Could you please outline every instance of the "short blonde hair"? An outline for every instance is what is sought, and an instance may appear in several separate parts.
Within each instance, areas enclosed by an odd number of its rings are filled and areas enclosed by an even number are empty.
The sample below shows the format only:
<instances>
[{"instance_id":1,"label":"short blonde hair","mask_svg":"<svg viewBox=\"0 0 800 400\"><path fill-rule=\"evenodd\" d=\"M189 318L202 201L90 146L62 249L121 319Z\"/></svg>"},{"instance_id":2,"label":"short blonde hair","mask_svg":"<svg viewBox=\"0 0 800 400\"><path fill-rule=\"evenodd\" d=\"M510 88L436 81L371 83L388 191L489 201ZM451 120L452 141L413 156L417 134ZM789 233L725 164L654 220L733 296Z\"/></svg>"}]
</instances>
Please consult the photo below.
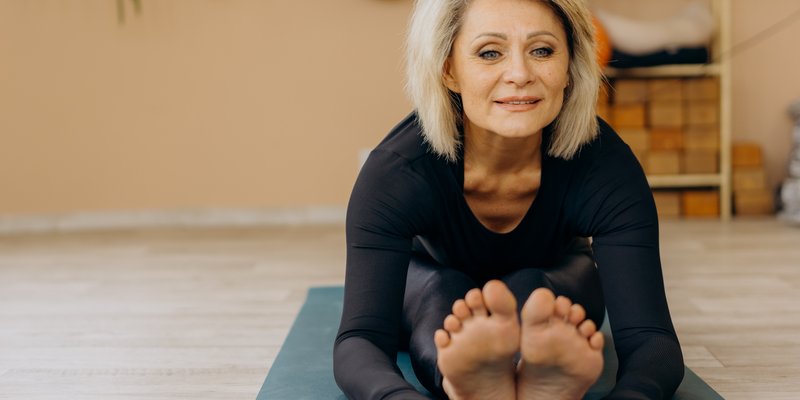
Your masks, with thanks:
<instances>
[{"instance_id":1,"label":"short blonde hair","mask_svg":"<svg viewBox=\"0 0 800 400\"><path fill-rule=\"evenodd\" d=\"M406 90L416 110L418 119L423 129L423 136L436 154L455 162L460 144L458 129L462 116L460 96L446 88L443 77L443 69L463 20L463 15L471 0L416 0L409 26L406 43ZM595 55L594 27L591 16L583 0L537 0L547 4L561 21L569 41L570 57L568 70L569 80L562 109L551 126L553 136L547 151L549 155L570 160L579 150L582 145L592 140L597 134L598 127L595 111L601 74Z\"/></svg>"}]
</instances>

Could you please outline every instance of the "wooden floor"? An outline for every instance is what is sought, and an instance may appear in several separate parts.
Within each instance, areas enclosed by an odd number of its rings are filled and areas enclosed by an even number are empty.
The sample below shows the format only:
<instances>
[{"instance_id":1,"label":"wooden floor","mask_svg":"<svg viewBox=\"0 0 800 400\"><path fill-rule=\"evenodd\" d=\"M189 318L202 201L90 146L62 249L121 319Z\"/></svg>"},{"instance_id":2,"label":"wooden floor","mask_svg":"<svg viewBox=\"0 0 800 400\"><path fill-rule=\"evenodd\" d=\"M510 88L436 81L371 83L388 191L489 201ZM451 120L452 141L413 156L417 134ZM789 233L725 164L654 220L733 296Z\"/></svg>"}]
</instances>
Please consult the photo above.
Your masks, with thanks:
<instances>
[{"instance_id":1,"label":"wooden floor","mask_svg":"<svg viewBox=\"0 0 800 400\"><path fill-rule=\"evenodd\" d=\"M12 236L0 236L0 399L254 399L309 286L343 283L344 241L341 225L291 228L131 231ZM713 221L666 222L662 224L662 258L672 314L682 342L687 364L727 399L800 399L800 227L789 227L772 220L747 220L724 223Z\"/></svg>"}]
</instances>

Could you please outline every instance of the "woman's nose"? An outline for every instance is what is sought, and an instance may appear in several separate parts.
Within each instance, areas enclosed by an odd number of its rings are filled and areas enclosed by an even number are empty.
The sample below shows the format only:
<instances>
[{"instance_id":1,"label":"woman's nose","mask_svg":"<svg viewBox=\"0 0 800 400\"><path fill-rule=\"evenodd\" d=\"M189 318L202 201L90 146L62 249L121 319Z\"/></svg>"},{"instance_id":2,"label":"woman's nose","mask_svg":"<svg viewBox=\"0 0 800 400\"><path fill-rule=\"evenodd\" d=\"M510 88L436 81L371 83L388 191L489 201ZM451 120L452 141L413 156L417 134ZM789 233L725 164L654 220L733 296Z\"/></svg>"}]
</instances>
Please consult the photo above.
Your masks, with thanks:
<instances>
[{"instance_id":1,"label":"woman's nose","mask_svg":"<svg viewBox=\"0 0 800 400\"><path fill-rule=\"evenodd\" d=\"M506 72L505 70L506 78L506 82L520 86L524 86L531 83L534 79L534 72L531 65L527 61L523 55L515 55L509 58Z\"/></svg>"}]
</instances>

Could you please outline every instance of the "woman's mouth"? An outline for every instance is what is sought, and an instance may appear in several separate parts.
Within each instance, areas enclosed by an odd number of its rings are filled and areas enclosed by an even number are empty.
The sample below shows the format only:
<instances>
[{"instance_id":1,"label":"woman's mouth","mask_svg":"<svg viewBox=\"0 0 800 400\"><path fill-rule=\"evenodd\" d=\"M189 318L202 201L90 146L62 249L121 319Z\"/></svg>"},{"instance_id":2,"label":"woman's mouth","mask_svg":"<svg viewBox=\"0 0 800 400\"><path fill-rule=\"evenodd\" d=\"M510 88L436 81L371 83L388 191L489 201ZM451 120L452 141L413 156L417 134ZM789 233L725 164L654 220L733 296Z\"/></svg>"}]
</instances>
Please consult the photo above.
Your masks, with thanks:
<instances>
[{"instance_id":1,"label":"woman's mouth","mask_svg":"<svg viewBox=\"0 0 800 400\"><path fill-rule=\"evenodd\" d=\"M499 105L502 108L508 111L527 111L535 108L537 104L542 100L537 97L527 97L510 97L502 98L495 100L495 103Z\"/></svg>"}]
</instances>

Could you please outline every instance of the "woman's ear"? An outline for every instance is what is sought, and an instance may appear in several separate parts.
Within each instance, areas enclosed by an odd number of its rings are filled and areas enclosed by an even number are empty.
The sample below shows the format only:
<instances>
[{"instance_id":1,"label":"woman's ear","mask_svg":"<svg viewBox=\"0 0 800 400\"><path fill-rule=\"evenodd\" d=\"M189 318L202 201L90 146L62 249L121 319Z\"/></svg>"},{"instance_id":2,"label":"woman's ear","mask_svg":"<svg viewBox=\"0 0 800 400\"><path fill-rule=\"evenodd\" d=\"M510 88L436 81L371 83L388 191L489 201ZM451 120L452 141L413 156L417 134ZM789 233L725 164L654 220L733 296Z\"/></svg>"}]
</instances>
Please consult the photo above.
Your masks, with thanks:
<instances>
[{"instance_id":1,"label":"woman's ear","mask_svg":"<svg viewBox=\"0 0 800 400\"><path fill-rule=\"evenodd\" d=\"M443 79L446 87L451 91L455 93L460 93L460 87L457 80L454 75L452 65L449 56L445 61L443 68Z\"/></svg>"}]
</instances>

